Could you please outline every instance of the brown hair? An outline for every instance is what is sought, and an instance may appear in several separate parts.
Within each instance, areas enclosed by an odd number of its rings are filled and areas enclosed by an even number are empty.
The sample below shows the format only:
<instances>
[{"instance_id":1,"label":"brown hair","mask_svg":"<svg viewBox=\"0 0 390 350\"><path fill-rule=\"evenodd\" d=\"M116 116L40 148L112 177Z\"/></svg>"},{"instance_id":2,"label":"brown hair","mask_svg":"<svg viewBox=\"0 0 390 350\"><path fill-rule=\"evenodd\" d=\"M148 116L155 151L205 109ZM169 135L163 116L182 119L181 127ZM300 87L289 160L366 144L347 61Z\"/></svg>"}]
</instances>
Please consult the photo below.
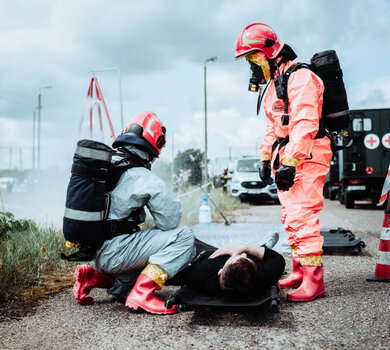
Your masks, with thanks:
<instances>
[{"instance_id":1,"label":"brown hair","mask_svg":"<svg viewBox=\"0 0 390 350\"><path fill-rule=\"evenodd\" d=\"M230 291L235 291L239 292L244 293L250 292L254 287L254 283L257 270L257 267L253 261L247 258L242 258L233 263L223 267L222 272L220 276L220 285L222 289Z\"/></svg>"}]
</instances>

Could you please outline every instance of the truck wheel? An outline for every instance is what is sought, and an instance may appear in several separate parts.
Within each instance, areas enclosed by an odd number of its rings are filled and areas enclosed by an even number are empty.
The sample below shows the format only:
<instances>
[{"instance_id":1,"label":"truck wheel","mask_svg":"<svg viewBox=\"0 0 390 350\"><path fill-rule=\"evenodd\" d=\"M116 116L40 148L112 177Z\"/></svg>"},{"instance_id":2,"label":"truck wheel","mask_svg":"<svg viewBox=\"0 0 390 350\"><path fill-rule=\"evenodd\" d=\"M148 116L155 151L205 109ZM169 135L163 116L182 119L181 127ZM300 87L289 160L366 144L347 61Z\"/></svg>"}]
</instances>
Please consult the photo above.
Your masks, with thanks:
<instances>
[{"instance_id":1,"label":"truck wheel","mask_svg":"<svg viewBox=\"0 0 390 350\"><path fill-rule=\"evenodd\" d=\"M324 198L329 198L329 188L327 184L325 184L323 188L323 194Z\"/></svg>"},{"instance_id":2,"label":"truck wheel","mask_svg":"<svg viewBox=\"0 0 390 350\"><path fill-rule=\"evenodd\" d=\"M354 197L353 199L352 195L346 193L345 196L345 207L349 209L354 208Z\"/></svg>"},{"instance_id":3,"label":"truck wheel","mask_svg":"<svg viewBox=\"0 0 390 350\"><path fill-rule=\"evenodd\" d=\"M339 200L340 204L344 205L345 203L345 193L344 193L340 191L339 194Z\"/></svg>"}]
</instances>

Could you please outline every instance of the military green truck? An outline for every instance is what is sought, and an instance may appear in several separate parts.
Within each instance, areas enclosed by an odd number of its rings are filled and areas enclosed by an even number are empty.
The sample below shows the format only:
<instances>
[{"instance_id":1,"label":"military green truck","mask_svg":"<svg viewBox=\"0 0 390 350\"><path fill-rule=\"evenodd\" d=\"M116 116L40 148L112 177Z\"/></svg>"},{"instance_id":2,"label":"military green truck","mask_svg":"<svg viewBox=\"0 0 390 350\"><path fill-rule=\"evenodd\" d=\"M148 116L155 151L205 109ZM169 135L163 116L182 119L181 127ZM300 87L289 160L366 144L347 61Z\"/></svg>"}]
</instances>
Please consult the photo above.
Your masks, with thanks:
<instances>
[{"instance_id":1,"label":"military green truck","mask_svg":"<svg viewBox=\"0 0 390 350\"><path fill-rule=\"evenodd\" d=\"M373 203L377 203L380 195L390 162L390 108L386 109L375 109L351 110L351 118L348 130L348 136L343 137L342 143L345 145L351 142L350 146L338 152L338 169L339 173L338 184L338 194L340 203L346 206L346 208L354 208L356 200L367 199L371 199ZM338 182L332 177L333 183Z\"/></svg>"},{"instance_id":2,"label":"military green truck","mask_svg":"<svg viewBox=\"0 0 390 350\"><path fill-rule=\"evenodd\" d=\"M338 195L339 189L339 169L338 152L334 152L331 162L330 167L330 169L326 177L324 185L323 192L324 198L327 198L331 200L335 200L337 195Z\"/></svg>"}]
</instances>

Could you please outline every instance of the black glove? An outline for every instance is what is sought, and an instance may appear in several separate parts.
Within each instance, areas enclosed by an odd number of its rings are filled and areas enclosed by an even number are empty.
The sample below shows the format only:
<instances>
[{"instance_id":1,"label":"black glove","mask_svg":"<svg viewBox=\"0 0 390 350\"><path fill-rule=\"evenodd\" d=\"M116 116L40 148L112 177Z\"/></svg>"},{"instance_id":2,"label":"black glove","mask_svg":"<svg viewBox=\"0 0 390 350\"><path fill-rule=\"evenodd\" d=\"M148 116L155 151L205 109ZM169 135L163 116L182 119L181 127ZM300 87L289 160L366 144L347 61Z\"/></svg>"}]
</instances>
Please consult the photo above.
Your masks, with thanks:
<instances>
[{"instance_id":1,"label":"black glove","mask_svg":"<svg viewBox=\"0 0 390 350\"><path fill-rule=\"evenodd\" d=\"M287 191L293 186L294 182L295 173L296 173L295 167L291 166L282 165L276 172L275 177L275 182L277 186L278 189L282 191Z\"/></svg>"},{"instance_id":2,"label":"black glove","mask_svg":"<svg viewBox=\"0 0 390 350\"><path fill-rule=\"evenodd\" d=\"M260 163L259 170L259 176L262 181L268 185L270 185L273 183L273 179L271 177L271 162L269 161L263 161Z\"/></svg>"}]
</instances>

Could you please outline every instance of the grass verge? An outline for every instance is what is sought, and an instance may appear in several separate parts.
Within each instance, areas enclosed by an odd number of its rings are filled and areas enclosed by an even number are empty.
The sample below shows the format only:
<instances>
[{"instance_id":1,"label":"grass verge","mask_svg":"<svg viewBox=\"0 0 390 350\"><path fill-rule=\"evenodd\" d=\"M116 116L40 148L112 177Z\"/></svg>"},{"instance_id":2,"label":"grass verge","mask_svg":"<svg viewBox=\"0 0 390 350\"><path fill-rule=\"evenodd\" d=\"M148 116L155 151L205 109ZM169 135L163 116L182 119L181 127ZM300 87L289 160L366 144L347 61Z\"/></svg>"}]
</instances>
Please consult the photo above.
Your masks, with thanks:
<instances>
[{"instance_id":1,"label":"grass verge","mask_svg":"<svg viewBox=\"0 0 390 350\"><path fill-rule=\"evenodd\" d=\"M25 306L34 305L37 300L46 295L52 294L73 283L73 278L72 273L74 269L73 264L66 263L60 259L60 253L64 248L64 241L62 233L58 229L52 228L42 228L37 226L33 220L16 220L12 214L7 212L2 212L0 215L0 284L2 287L0 290L0 301L12 300Z\"/></svg>"}]
</instances>

